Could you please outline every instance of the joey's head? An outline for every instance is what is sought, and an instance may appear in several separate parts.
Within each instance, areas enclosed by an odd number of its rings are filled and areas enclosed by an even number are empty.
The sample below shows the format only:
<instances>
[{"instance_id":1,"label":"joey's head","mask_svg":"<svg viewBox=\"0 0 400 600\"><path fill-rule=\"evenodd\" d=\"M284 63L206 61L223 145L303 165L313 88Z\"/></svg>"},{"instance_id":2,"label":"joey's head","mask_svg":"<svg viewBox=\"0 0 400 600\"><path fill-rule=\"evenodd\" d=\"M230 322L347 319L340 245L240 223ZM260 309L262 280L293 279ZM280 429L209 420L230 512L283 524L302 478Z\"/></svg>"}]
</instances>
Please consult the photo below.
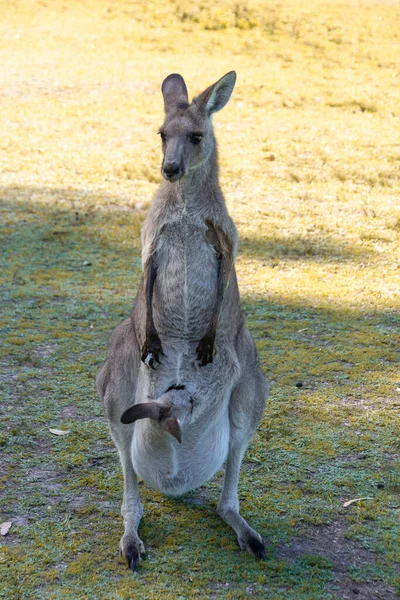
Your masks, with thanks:
<instances>
[{"instance_id":1,"label":"joey's head","mask_svg":"<svg viewBox=\"0 0 400 600\"><path fill-rule=\"evenodd\" d=\"M183 388L174 389L168 391L155 401L147 402L133 405L122 414L121 421L124 424L132 423L140 419L149 418L158 422L162 428L176 438L180 444L182 440L182 427L191 421L194 400L190 394Z\"/></svg>"},{"instance_id":2,"label":"joey's head","mask_svg":"<svg viewBox=\"0 0 400 600\"><path fill-rule=\"evenodd\" d=\"M165 120L159 131L162 140L163 158L161 170L163 177L170 182L175 182L207 162L215 151L216 145L211 118L213 113L222 109L228 101L232 93L236 79L236 73L231 71L195 98L189 103L186 85L181 75L177 74L170 74L164 81L162 85L162 92L164 100Z\"/></svg>"}]
</instances>

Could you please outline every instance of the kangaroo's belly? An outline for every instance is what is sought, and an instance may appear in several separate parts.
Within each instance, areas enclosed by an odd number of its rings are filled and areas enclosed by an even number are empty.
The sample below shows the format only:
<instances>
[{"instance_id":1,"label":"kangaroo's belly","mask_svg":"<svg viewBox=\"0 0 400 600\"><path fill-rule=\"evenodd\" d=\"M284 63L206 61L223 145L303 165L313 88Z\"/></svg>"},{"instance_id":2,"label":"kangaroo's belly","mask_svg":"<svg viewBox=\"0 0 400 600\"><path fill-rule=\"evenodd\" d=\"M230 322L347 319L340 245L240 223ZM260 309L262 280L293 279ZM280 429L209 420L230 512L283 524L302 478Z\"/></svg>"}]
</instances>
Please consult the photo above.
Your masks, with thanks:
<instances>
[{"instance_id":1,"label":"kangaroo's belly","mask_svg":"<svg viewBox=\"0 0 400 600\"><path fill-rule=\"evenodd\" d=\"M218 264L215 249L206 239L207 227L201 222L195 223L184 218L170 225L160 234L156 250L157 274L154 290L154 318L156 328L161 338L176 338L188 340L199 340L204 334L211 322L216 303L216 289L218 273Z\"/></svg>"},{"instance_id":2,"label":"kangaroo's belly","mask_svg":"<svg viewBox=\"0 0 400 600\"><path fill-rule=\"evenodd\" d=\"M229 418L227 408L217 423L206 431L201 431L201 426L197 423L184 429L182 433L182 443L180 444L168 433L162 430L159 424L148 419L136 422L132 443L131 452L133 467L136 473L149 485L164 494L172 496L178 496L197 488L211 479L221 467L227 456L229 444Z\"/></svg>"}]
</instances>

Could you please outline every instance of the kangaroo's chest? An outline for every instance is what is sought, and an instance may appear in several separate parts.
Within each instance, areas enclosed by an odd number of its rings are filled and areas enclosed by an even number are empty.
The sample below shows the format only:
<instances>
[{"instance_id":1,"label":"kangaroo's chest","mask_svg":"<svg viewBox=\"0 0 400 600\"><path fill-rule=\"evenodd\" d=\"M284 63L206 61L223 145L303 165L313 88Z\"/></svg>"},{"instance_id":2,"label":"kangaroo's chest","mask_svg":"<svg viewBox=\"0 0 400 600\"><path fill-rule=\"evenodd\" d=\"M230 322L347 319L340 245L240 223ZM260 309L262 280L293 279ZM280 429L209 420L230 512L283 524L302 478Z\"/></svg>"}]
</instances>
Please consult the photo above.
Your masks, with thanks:
<instances>
[{"instance_id":1,"label":"kangaroo's chest","mask_svg":"<svg viewBox=\"0 0 400 600\"><path fill-rule=\"evenodd\" d=\"M216 303L216 288L218 273L218 263L215 249L207 237L208 227L199 219L182 216L182 218L166 226L159 235L156 246L157 275L155 285L155 325L162 338L166 336L191 340L200 338L204 333L210 324Z\"/></svg>"}]
</instances>

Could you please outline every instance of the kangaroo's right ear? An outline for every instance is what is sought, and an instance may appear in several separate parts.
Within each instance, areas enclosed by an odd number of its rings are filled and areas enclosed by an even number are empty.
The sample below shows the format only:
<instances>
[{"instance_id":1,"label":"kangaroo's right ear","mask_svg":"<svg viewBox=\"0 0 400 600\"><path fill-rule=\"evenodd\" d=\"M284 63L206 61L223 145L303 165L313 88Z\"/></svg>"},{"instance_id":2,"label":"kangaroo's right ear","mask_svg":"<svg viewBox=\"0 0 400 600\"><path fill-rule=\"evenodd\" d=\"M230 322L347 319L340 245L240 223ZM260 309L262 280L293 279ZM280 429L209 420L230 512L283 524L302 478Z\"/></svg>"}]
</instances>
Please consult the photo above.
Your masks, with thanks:
<instances>
[{"instance_id":1,"label":"kangaroo's right ear","mask_svg":"<svg viewBox=\"0 0 400 600\"><path fill-rule=\"evenodd\" d=\"M164 98L164 107L166 113L175 108L179 107L179 105L188 105L188 94L185 82L181 75L177 74L171 74L163 81L161 90Z\"/></svg>"}]
</instances>

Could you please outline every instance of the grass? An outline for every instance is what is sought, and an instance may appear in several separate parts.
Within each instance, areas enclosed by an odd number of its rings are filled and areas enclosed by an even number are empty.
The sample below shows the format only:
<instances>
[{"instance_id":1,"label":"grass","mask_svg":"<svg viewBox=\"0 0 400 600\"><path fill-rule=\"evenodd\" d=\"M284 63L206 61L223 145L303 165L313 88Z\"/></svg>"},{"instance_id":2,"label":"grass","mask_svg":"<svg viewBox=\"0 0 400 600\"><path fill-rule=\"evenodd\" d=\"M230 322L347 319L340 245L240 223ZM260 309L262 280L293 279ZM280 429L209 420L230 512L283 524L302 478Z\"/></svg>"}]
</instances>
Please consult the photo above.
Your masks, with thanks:
<instances>
[{"instance_id":1,"label":"grass","mask_svg":"<svg viewBox=\"0 0 400 600\"><path fill-rule=\"evenodd\" d=\"M296 600L400 597L399 342L400 210L398 200L400 173L398 61L400 14L397 4L386 2L251 2L240 5L225 0L193 2L39 2L2 2L0 65L1 148L0 183L2 250L0 275L2 304L0 467L1 521L14 521L9 533L0 539L0 599L238 598L247 597ZM108 333L129 313L140 277L140 225L159 180L160 148L156 133L162 119L160 84L169 72L182 72L193 95L234 67L239 77L232 101L214 120L220 145L221 178L230 211L239 228L240 244L237 267L246 321L256 341L264 371L272 381L271 396L262 422L245 458L240 485L242 513L267 538L267 562L260 564L238 551L233 534L215 514L222 476L180 500L166 499L140 483L145 512L140 532L148 547L148 558L136 575L128 572L118 554L122 481L118 459L94 390L94 377L105 356ZM50 434L49 427L69 430L64 438ZM346 499L372 497L343 508Z\"/></svg>"}]
</instances>

